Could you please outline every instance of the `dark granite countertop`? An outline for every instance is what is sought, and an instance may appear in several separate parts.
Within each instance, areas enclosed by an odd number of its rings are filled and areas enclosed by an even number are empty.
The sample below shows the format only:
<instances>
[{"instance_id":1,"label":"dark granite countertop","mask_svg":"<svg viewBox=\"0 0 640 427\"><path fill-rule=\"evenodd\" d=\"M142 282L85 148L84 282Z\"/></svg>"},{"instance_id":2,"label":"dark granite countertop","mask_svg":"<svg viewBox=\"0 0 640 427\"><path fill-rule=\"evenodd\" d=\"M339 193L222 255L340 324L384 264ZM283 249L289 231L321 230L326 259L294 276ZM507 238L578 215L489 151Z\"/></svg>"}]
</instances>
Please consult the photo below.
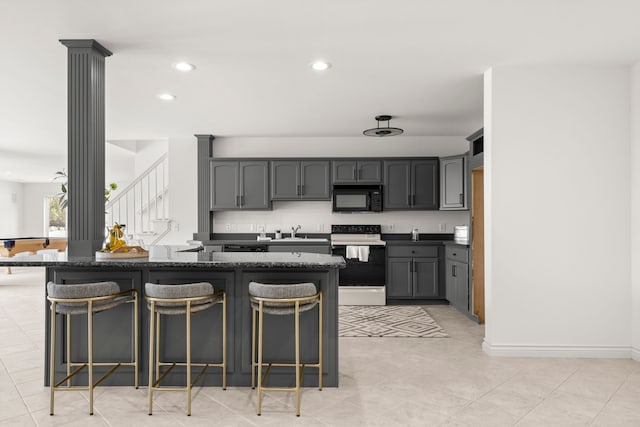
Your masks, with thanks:
<instances>
[{"instance_id":1,"label":"dark granite countertop","mask_svg":"<svg viewBox=\"0 0 640 427\"><path fill-rule=\"evenodd\" d=\"M283 239L261 240L251 239L253 240L245 239L230 239L208 240L194 240L188 241L188 243L195 244L201 244L209 246L220 246L228 244L239 245L263 245L278 244L301 245L329 245L330 243L329 239L312 238L288 239Z\"/></svg>"},{"instance_id":2,"label":"dark granite countertop","mask_svg":"<svg viewBox=\"0 0 640 427\"><path fill-rule=\"evenodd\" d=\"M31 266L93 267L126 268L170 267L177 268L203 267L217 269L250 268L298 268L311 269L344 268L346 264L342 257L323 254L301 253L263 252L179 252L188 249L194 250L194 246L154 246L149 248L149 258L98 260L93 257L77 257L69 258L65 252L52 255L35 255L30 257L0 258L0 266Z\"/></svg>"},{"instance_id":3,"label":"dark granite countertop","mask_svg":"<svg viewBox=\"0 0 640 427\"><path fill-rule=\"evenodd\" d=\"M453 246L468 247L466 248L470 247L470 244L466 244L458 243L454 241L448 241L443 243L446 245L451 245Z\"/></svg>"}]
</instances>

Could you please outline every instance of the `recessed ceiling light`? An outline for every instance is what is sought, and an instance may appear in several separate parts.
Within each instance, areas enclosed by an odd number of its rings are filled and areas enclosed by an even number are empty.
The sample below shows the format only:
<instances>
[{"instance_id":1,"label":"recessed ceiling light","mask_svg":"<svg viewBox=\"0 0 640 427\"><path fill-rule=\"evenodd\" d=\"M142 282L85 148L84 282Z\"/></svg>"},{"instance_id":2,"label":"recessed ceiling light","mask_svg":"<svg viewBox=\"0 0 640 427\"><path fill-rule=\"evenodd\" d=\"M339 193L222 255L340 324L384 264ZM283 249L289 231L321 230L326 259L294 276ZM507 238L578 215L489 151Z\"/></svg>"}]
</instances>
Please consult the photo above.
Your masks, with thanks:
<instances>
[{"instance_id":1,"label":"recessed ceiling light","mask_svg":"<svg viewBox=\"0 0 640 427\"><path fill-rule=\"evenodd\" d=\"M176 97L176 96L169 93L161 93L163 94L159 94L158 97L159 98L166 101L174 100Z\"/></svg>"},{"instance_id":2,"label":"recessed ceiling light","mask_svg":"<svg viewBox=\"0 0 640 427\"><path fill-rule=\"evenodd\" d=\"M186 72L194 70L196 68L195 65L189 63L183 62L179 62L174 65L176 69L181 71Z\"/></svg>"},{"instance_id":3,"label":"recessed ceiling light","mask_svg":"<svg viewBox=\"0 0 640 427\"><path fill-rule=\"evenodd\" d=\"M319 71L324 71L331 67L331 64L327 62L323 61L317 61L313 63L312 64L311 66L314 70Z\"/></svg>"}]
</instances>

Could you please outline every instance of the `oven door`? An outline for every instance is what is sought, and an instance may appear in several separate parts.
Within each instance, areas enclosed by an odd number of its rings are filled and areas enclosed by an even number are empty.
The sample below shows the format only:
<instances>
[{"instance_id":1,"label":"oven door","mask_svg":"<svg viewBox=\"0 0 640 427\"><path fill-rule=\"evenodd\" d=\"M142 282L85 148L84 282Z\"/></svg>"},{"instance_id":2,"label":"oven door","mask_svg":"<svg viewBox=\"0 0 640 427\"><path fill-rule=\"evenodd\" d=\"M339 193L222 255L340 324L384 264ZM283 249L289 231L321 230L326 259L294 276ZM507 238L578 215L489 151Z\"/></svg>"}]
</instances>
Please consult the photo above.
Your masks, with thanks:
<instances>
[{"instance_id":1,"label":"oven door","mask_svg":"<svg viewBox=\"0 0 640 427\"><path fill-rule=\"evenodd\" d=\"M355 212L370 211L371 205L370 193L368 190L356 189L333 189L333 212Z\"/></svg>"},{"instance_id":2,"label":"oven door","mask_svg":"<svg viewBox=\"0 0 640 427\"><path fill-rule=\"evenodd\" d=\"M363 263L356 258L346 258L346 245L335 245L332 250L332 254L342 256L345 260L347 266L339 271L339 286L384 286L386 279L385 256L385 246L369 246L369 260Z\"/></svg>"}]
</instances>

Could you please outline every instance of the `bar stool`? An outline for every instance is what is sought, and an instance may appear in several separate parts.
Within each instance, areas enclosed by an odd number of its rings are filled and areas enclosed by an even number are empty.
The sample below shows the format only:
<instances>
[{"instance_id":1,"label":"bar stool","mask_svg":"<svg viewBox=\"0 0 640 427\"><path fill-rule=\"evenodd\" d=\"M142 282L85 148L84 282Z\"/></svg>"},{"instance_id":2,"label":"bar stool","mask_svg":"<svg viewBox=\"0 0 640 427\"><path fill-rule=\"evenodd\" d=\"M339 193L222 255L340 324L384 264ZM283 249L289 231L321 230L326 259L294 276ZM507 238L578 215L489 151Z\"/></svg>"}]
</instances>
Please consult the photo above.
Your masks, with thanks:
<instances>
[{"instance_id":1,"label":"bar stool","mask_svg":"<svg viewBox=\"0 0 640 427\"><path fill-rule=\"evenodd\" d=\"M118 284L114 282L106 282L71 284L56 284L48 281L47 288L47 299L51 304L50 341L50 415L54 415L54 391L89 390L89 414L93 416L93 396L94 388L102 382L120 366L134 366L134 386L138 389L138 294L136 290L132 289L121 292ZM133 361L94 362L93 343L93 314L114 308L125 303L133 303L133 326L134 330ZM87 314L87 362L72 362L71 357L71 315ZM67 340L66 347L67 373L66 377L55 383L56 330L56 314L63 314L66 318L66 332ZM71 386L72 377L81 372L84 368L88 368L88 386ZM93 378L93 372L94 366L111 366L110 370L94 383ZM73 366L78 368L71 372ZM66 382L65 386L61 385Z\"/></svg>"},{"instance_id":2,"label":"bar stool","mask_svg":"<svg viewBox=\"0 0 640 427\"><path fill-rule=\"evenodd\" d=\"M261 415L262 397L262 390L284 392L296 391L296 415L300 417L301 389L301 383L305 367L313 367L318 368L318 388L322 390L323 379L322 360L323 345L322 310L322 294L313 283L283 284L264 284L256 282L249 282L249 296L252 308L252 388L255 388L256 367L258 374L258 394L257 415ZM263 313L278 315L294 314L295 342L295 363L275 363L263 361ZM300 313L311 309L318 304L318 363L300 363L300 328L299 319ZM282 366L295 367L295 387L263 387L272 366ZM257 362L255 345L256 339L256 314L258 318L258 349ZM263 366L266 362L267 368L263 375Z\"/></svg>"},{"instance_id":3,"label":"bar stool","mask_svg":"<svg viewBox=\"0 0 640 427\"><path fill-rule=\"evenodd\" d=\"M226 391L226 293L220 290L215 291L213 286L207 282L167 285L146 283L145 288L147 306L150 311L149 348L149 415L152 415L153 391L185 391L187 395L187 415L191 416L191 391L193 386L204 374L208 367L222 367L222 388ZM191 314L200 312L221 303L222 305L222 363L191 363ZM186 362L175 362L161 361L160 350L160 325L161 315L181 315L186 314ZM165 378L175 366L186 366L186 387L170 387L160 386L160 381ZM191 369L195 366L203 368L193 381L191 381ZM170 366L166 371L161 372L161 366ZM155 381L154 378L154 365L155 367Z\"/></svg>"}]
</instances>

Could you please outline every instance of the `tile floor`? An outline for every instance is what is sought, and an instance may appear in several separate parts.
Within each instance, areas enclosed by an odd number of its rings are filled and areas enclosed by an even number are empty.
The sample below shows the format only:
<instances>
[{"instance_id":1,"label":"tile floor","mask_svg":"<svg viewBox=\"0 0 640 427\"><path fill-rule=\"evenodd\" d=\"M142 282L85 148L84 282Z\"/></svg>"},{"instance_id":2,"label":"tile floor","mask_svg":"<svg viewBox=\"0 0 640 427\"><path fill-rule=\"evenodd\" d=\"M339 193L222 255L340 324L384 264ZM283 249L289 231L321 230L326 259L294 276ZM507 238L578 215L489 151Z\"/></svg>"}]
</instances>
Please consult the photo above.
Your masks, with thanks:
<instances>
[{"instance_id":1,"label":"tile floor","mask_svg":"<svg viewBox=\"0 0 640 427\"><path fill-rule=\"evenodd\" d=\"M48 389L42 385L44 332L43 270L38 268L14 268L14 275L5 275L5 268L0 268L0 425L98 425L102 426L139 425L167 426L192 425L249 426L259 425L342 426L536 426L640 426L640 363L629 360L601 359L554 359L490 358L481 351L483 327L474 324L448 306L431 306L428 311L452 337L439 339L393 338L340 338L340 388L310 389L303 391L301 418L295 418L293 397L287 394L266 395L262 417L255 416L255 392L244 388L204 388L196 390L191 418L184 415L185 399L176 393L159 393L152 418L146 413L146 390L120 387L103 387L96 391L95 416L87 415L88 402L83 392L56 394L56 416L48 415Z\"/></svg>"}]
</instances>

